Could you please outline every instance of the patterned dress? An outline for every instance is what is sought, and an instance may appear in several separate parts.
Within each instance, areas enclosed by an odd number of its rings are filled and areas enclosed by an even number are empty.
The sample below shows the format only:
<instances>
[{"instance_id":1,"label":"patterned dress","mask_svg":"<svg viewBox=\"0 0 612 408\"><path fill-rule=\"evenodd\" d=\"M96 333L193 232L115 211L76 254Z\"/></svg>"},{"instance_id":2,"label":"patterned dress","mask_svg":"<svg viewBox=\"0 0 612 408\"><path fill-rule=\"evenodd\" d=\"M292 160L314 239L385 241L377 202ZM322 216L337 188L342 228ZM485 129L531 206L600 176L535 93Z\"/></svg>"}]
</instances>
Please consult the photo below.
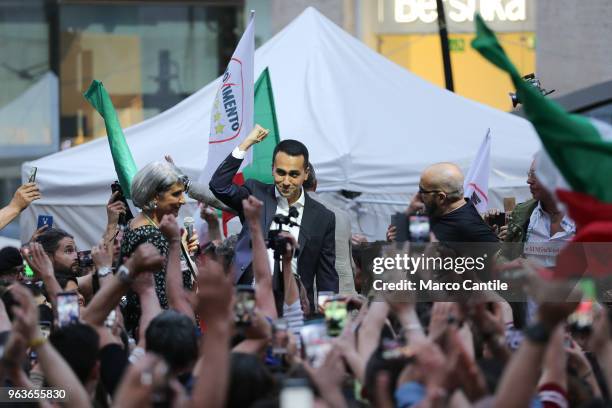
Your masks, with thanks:
<instances>
[{"instance_id":1,"label":"patterned dress","mask_svg":"<svg viewBox=\"0 0 612 408\"><path fill-rule=\"evenodd\" d=\"M152 225L145 225L133 229L129 228L125 230L121 244L121 259L131 256L138 246L144 243L150 243L154 245L160 253L166 260L161 270L154 274L155 290L161 306L164 310L168 308L168 300L166 296L166 284L165 280L167 260L169 249L168 241L157 227ZM124 315L126 329L131 332L138 326L141 313L140 303L136 293L130 290L127 295L127 303L123 311ZM191 290L192 286L191 276L188 269L183 272L183 286ZM184 258L181 252L181 260Z\"/></svg>"}]
</instances>

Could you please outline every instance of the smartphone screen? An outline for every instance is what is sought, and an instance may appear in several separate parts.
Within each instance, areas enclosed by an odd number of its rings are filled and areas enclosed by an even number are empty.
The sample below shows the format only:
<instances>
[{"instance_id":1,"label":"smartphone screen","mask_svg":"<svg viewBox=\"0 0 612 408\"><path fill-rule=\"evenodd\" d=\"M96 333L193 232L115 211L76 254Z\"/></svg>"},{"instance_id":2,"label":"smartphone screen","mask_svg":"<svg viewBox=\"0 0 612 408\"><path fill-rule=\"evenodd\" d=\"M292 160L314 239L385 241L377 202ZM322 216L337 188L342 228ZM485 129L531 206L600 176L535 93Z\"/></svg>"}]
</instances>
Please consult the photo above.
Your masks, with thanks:
<instances>
[{"instance_id":1,"label":"smartphone screen","mask_svg":"<svg viewBox=\"0 0 612 408\"><path fill-rule=\"evenodd\" d=\"M331 291L319 291L317 295L317 302L318 306L322 309L325 307L325 303L331 298L335 296L335 292Z\"/></svg>"},{"instance_id":2,"label":"smartphone screen","mask_svg":"<svg viewBox=\"0 0 612 408\"><path fill-rule=\"evenodd\" d=\"M53 225L53 216L49 215L39 215L38 218L37 225L37 229L38 229L47 224L50 229Z\"/></svg>"},{"instance_id":3,"label":"smartphone screen","mask_svg":"<svg viewBox=\"0 0 612 408\"><path fill-rule=\"evenodd\" d=\"M429 242L430 238L430 227L429 218L426 216L417 215L413 215L409 217L409 224L410 242Z\"/></svg>"},{"instance_id":4,"label":"smartphone screen","mask_svg":"<svg viewBox=\"0 0 612 408\"><path fill-rule=\"evenodd\" d=\"M283 382L283 387L280 394L280 408L310 408L314 406L314 397L313 393L305 379L297 378L287 379Z\"/></svg>"},{"instance_id":5,"label":"smartphone screen","mask_svg":"<svg viewBox=\"0 0 612 408\"><path fill-rule=\"evenodd\" d=\"M28 178L28 182L30 183L35 182L36 178L37 171L37 167L34 166L30 171L30 173Z\"/></svg>"},{"instance_id":6,"label":"smartphone screen","mask_svg":"<svg viewBox=\"0 0 612 408\"><path fill-rule=\"evenodd\" d=\"M48 338L50 334L51 328L51 322L47 321L41 321L39 322L39 326L41 333L41 334L44 338Z\"/></svg>"},{"instance_id":7,"label":"smartphone screen","mask_svg":"<svg viewBox=\"0 0 612 408\"><path fill-rule=\"evenodd\" d=\"M74 323L78 322L80 313L79 307L78 296L75 292L63 292L57 294L57 314L58 326L61 327Z\"/></svg>"},{"instance_id":8,"label":"smartphone screen","mask_svg":"<svg viewBox=\"0 0 612 408\"><path fill-rule=\"evenodd\" d=\"M94 265L93 260L91 253L91 250L85 250L83 251L79 251L77 254L79 266L82 268L87 268Z\"/></svg>"},{"instance_id":9,"label":"smartphone screen","mask_svg":"<svg viewBox=\"0 0 612 408\"><path fill-rule=\"evenodd\" d=\"M236 288L236 301L234 307L235 323L240 326L247 326L251 324L251 317L255 308L255 293L254 288L249 285L238 285Z\"/></svg>"},{"instance_id":10,"label":"smartphone screen","mask_svg":"<svg viewBox=\"0 0 612 408\"><path fill-rule=\"evenodd\" d=\"M325 309L325 318L327 330L327 335L332 337L336 337L340 335L343 329L348 315L346 302L342 300L331 300L327 302Z\"/></svg>"}]
</instances>

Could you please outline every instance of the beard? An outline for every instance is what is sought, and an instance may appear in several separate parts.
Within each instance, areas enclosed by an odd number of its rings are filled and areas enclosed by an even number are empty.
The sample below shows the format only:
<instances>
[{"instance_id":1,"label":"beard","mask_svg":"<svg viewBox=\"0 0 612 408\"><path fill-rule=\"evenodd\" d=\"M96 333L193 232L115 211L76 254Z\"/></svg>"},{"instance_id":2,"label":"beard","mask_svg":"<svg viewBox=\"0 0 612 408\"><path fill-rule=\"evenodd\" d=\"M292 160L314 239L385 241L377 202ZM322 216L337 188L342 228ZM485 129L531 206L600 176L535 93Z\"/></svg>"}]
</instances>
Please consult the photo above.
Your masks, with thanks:
<instances>
[{"instance_id":1,"label":"beard","mask_svg":"<svg viewBox=\"0 0 612 408\"><path fill-rule=\"evenodd\" d=\"M78 276L79 269L78 263L73 264L69 266L61 265L55 265L54 268L54 272L56 275L73 276Z\"/></svg>"}]
</instances>

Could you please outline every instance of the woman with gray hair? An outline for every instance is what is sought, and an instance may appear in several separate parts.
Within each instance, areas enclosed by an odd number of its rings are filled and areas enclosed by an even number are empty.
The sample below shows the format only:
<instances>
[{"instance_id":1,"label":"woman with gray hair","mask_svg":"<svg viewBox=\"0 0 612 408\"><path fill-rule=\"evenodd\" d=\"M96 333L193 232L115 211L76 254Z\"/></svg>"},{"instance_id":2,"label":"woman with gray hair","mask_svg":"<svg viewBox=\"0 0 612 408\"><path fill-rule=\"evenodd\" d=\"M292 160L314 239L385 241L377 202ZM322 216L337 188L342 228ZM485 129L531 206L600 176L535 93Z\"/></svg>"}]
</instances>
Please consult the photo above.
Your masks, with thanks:
<instances>
[{"instance_id":1,"label":"woman with gray hair","mask_svg":"<svg viewBox=\"0 0 612 408\"><path fill-rule=\"evenodd\" d=\"M168 214L177 217L181 206L185 204L184 194L189 184L188 179L177 167L170 163L163 161L157 161L148 164L137 173L133 179L131 189L133 203L142 210L130 223L124 233L121 245L121 259L129 257L141 243L152 243L166 260L163 269L154 275L156 293L162 308L168 308L168 300L166 294L166 267L170 244L159 227L163 217ZM140 315L140 306L136 293L129 292L126 309L124 314L127 328L133 328L137 326ZM190 270L183 270L183 285L191 290L192 284ZM189 250L193 251L199 247L195 233L189 243Z\"/></svg>"}]
</instances>

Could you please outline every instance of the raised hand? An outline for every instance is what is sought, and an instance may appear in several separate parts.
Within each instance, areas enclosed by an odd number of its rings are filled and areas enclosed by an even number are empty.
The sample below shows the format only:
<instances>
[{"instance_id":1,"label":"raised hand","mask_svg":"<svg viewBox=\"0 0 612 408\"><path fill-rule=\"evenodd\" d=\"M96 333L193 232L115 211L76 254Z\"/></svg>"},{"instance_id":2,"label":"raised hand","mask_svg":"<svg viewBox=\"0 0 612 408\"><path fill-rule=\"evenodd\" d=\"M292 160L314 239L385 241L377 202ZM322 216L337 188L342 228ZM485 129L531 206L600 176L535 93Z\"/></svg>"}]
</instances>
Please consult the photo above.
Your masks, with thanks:
<instances>
[{"instance_id":1,"label":"raised hand","mask_svg":"<svg viewBox=\"0 0 612 408\"><path fill-rule=\"evenodd\" d=\"M23 257L38 277L42 278L46 276L53 275L53 266L51 260L42 247L42 245L36 242L33 242L22 248L21 251Z\"/></svg>"},{"instance_id":2,"label":"raised hand","mask_svg":"<svg viewBox=\"0 0 612 408\"><path fill-rule=\"evenodd\" d=\"M162 269L165 260L153 244L147 243L138 246L138 247L131 256L125 263L126 266L130 272L131 277L135 278L140 274L146 272L154 273Z\"/></svg>"},{"instance_id":3,"label":"raised hand","mask_svg":"<svg viewBox=\"0 0 612 408\"><path fill-rule=\"evenodd\" d=\"M119 192L115 191L111 196L108 202L106 207L107 217L107 221L108 225L117 225L120 215L125 214L126 212L126 206L122 201L118 200Z\"/></svg>"},{"instance_id":4,"label":"raised hand","mask_svg":"<svg viewBox=\"0 0 612 408\"><path fill-rule=\"evenodd\" d=\"M101 240L98 245L96 245L91 249L92 258L97 269L104 267L110 267L112 264L112 247L110 251L104 240Z\"/></svg>"},{"instance_id":5,"label":"raised hand","mask_svg":"<svg viewBox=\"0 0 612 408\"><path fill-rule=\"evenodd\" d=\"M174 215L170 214L163 215L163 217L159 225L160 230L167 240L171 242L171 241L180 239L180 229L178 224Z\"/></svg>"},{"instance_id":6,"label":"raised hand","mask_svg":"<svg viewBox=\"0 0 612 408\"><path fill-rule=\"evenodd\" d=\"M250 196L242 201L244 214L247 221L252 222L259 222L260 217L263 206L263 202L254 197L255 196Z\"/></svg>"},{"instance_id":7,"label":"raised hand","mask_svg":"<svg viewBox=\"0 0 612 408\"><path fill-rule=\"evenodd\" d=\"M233 321L231 317L232 311L232 301L234 288L231 280L224 272L222 265L211 257L199 271L198 280L197 305L197 310L203 320L207 325L220 324L227 324Z\"/></svg>"},{"instance_id":8,"label":"raised hand","mask_svg":"<svg viewBox=\"0 0 612 408\"><path fill-rule=\"evenodd\" d=\"M33 182L24 184L17 189L9 205L13 206L20 211L22 211L29 206L32 202L41 198L42 196L40 192L36 183Z\"/></svg>"}]
</instances>

